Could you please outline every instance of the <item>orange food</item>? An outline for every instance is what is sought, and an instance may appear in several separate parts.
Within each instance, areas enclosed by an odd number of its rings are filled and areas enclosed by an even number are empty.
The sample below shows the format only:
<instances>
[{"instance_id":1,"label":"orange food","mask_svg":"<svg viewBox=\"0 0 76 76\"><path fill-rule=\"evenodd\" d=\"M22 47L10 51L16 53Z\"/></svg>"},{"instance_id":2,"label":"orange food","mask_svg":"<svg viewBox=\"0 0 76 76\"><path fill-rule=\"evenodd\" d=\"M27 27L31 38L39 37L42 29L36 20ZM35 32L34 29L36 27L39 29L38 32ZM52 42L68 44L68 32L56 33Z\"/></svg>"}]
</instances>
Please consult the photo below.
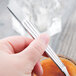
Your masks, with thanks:
<instances>
[{"instance_id":1,"label":"orange food","mask_svg":"<svg viewBox=\"0 0 76 76\"><path fill-rule=\"evenodd\" d=\"M46 59L41 62L41 64L43 68L43 75L41 76L65 76L56 65L50 58ZM71 76L76 76L76 64L72 61L66 58L62 57L60 57L61 61L63 62L67 69L70 75Z\"/></svg>"}]
</instances>

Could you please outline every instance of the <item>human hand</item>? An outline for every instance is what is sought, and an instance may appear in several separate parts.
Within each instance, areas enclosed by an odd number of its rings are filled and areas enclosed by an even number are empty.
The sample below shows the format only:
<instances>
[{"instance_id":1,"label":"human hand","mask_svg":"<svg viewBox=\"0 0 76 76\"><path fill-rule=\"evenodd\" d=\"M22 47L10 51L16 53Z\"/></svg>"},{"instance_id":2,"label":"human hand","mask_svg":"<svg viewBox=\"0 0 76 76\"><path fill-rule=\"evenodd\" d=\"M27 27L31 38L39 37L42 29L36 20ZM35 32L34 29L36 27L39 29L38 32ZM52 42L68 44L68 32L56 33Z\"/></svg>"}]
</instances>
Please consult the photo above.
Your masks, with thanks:
<instances>
[{"instance_id":1,"label":"human hand","mask_svg":"<svg viewBox=\"0 0 76 76\"><path fill-rule=\"evenodd\" d=\"M39 61L40 59L40 58L44 52L44 51L47 47L49 40L49 39L48 35L44 34L41 35L36 39L35 40L31 39L21 36L10 37L0 40L0 76L33 76L33 73L35 73L38 75L36 76L41 76L43 72L42 68Z\"/></svg>"}]
</instances>

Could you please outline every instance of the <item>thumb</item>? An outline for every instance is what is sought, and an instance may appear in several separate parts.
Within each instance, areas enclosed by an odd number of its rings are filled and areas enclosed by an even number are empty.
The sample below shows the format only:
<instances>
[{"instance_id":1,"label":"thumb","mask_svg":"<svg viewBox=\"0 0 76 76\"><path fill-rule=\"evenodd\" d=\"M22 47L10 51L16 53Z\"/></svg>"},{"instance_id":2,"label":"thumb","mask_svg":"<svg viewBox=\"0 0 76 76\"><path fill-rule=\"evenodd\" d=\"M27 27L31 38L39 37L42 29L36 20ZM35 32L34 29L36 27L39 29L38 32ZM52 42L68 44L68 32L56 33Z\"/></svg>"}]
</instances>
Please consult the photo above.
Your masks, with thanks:
<instances>
[{"instance_id":1,"label":"thumb","mask_svg":"<svg viewBox=\"0 0 76 76\"><path fill-rule=\"evenodd\" d=\"M19 53L20 59L23 59L26 63L26 60L29 65L29 63L33 64L34 67L44 52L47 47L47 46L49 42L49 36L46 34L41 34L38 38L33 41L28 47L21 52Z\"/></svg>"}]
</instances>

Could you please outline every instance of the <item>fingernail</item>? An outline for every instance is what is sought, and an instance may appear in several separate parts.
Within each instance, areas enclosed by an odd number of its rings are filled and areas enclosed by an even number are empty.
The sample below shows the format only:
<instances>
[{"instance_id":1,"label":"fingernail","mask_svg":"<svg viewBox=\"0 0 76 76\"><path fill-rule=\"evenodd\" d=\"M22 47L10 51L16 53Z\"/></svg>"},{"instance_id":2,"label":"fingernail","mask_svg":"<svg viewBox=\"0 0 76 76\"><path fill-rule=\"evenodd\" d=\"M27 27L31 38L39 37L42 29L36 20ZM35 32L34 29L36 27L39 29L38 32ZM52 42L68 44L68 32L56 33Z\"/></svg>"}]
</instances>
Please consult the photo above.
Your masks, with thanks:
<instances>
[{"instance_id":1,"label":"fingernail","mask_svg":"<svg viewBox=\"0 0 76 76\"><path fill-rule=\"evenodd\" d=\"M49 35L45 34L41 34L43 35L40 35L40 39L46 44L48 44L50 36L49 38Z\"/></svg>"},{"instance_id":2,"label":"fingernail","mask_svg":"<svg viewBox=\"0 0 76 76\"><path fill-rule=\"evenodd\" d=\"M39 76L42 76L43 74L43 69L39 61L40 71Z\"/></svg>"},{"instance_id":3,"label":"fingernail","mask_svg":"<svg viewBox=\"0 0 76 76\"><path fill-rule=\"evenodd\" d=\"M41 72L41 76L43 75L43 69L41 65L40 64Z\"/></svg>"}]
</instances>

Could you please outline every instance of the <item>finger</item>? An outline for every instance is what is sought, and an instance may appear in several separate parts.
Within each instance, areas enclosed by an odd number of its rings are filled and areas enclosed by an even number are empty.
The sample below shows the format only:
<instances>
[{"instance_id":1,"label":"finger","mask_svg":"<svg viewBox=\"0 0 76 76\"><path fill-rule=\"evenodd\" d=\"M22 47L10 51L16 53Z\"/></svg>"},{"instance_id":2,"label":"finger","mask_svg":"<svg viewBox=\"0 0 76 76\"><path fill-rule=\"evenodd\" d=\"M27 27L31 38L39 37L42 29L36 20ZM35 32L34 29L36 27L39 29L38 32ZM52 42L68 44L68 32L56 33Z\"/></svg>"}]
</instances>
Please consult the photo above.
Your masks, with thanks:
<instances>
[{"instance_id":1,"label":"finger","mask_svg":"<svg viewBox=\"0 0 76 76\"><path fill-rule=\"evenodd\" d=\"M34 40L26 37L20 36L12 36L14 37L9 37L1 40L2 44L3 42L2 46L5 45L6 45L6 47L10 50L12 50L16 53L20 52L21 51L27 47L27 46ZM10 48L11 49L9 49L9 48Z\"/></svg>"},{"instance_id":2,"label":"finger","mask_svg":"<svg viewBox=\"0 0 76 76\"><path fill-rule=\"evenodd\" d=\"M34 68L33 72L38 76L42 76L43 72L42 66L41 66L40 62L37 62L37 63Z\"/></svg>"},{"instance_id":3,"label":"finger","mask_svg":"<svg viewBox=\"0 0 76 76\"><path fill-rule=\"evenodd\" d=\"M26 57L28 61L27 61L27 63L30 63L33 64L33 66L35 66L37 62L40 58L44 52L44 50L46 49L49 42L49 36L47 34L42 34L42 35L40 35L39 37L33 41L26 49L24 49L24 51L23 51L18 54L18 56L20 56L20 59L22 59L24 62ZM22 58L21 58L22 57Z\"/></svg>"}]
</instances>

